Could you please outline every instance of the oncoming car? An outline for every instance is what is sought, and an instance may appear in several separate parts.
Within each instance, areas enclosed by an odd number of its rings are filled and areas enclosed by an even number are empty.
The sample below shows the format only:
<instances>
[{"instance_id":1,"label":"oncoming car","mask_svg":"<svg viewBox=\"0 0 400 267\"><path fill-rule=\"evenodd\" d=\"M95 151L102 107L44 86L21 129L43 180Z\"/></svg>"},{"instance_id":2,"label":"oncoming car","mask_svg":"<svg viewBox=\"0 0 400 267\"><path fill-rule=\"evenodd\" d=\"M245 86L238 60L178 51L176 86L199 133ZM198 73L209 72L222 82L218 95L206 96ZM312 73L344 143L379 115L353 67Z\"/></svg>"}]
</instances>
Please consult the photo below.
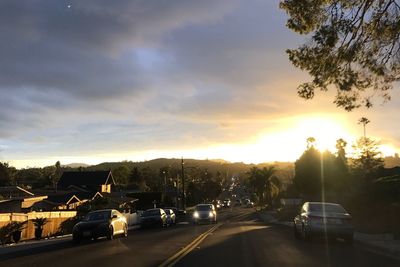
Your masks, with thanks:
<instances>
[{"instance_id":1,"label":"oncoming car","mask_svg":"<svg viewBox=\"0 0 400 267\"><path fill-rule=\"evenodd\" d=\"M353 236L354 230L352 224L350 215L341 205L333 203L317 202L305 202L302 207L299 214L294 219L294 234L296 238L300 238L307 240L314 236L329 236L342 238L349 243L353 243Z\"/></svg>"},{"instance_id":2,"label":"oncoming car","mask_svg":"<svg viewBox=\"0 0 400 267\"><path fill-rule=\"evenodd\" d=\"M128 227L126 219L121 213L116 210L110 209L105 210L101 210L89 212L85 218L81 221L76 224L73 228L73 242L79 243L83 239L91 239L95 240L100 237L106 237L110 240L114 238L114 236L119 235L128 236Z\"/></svg>"},{"instance_id":3,"label":"oncoming car","mask_svg":"<svg viewBox=\"0 0 400 267\"><path fill-rule=\"evenodd\" d=\"M193 213L193 221L195 224L201 222L216 223L217 221L217 214L215 208L213 204L200 204L196 206Z\"/></svg>"}]
</instances>

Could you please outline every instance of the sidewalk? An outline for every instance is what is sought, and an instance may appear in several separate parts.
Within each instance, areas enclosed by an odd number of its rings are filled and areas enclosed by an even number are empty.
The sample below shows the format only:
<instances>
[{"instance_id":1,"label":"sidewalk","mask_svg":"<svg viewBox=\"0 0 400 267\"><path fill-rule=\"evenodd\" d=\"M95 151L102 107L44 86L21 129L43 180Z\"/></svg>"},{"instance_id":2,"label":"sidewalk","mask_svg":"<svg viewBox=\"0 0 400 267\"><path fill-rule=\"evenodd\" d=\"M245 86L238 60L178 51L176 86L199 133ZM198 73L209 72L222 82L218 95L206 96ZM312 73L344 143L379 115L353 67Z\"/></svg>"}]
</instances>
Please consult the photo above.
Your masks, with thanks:
<instances>
[{"instance_id":1,"label":"sidewalk","mask_svg":"<svg viewBox=\"0 0 400 267\"><path fill-rule=\"evenodd\" d=\"M382 254L386 256L400 260L400 240L395 240L393 234L364 234L366 233L354 232L354 241L358 244L362 245L366 249L375 253ZM289 221L280 221L276 218L277 214L276 211L259 211L258 213L260 218L265 222L271 224L275 224L284 225L289 227L293 227L293 222Z\"/></svg>"},{"instance_id":2,"label":"sidewalk","mask_svg":"<svg viewBox=\"0 0 400 267\"><path fill-rule=\"evenodd\" d=\"M24 251L30 249L35 249L47 246L59 244L71 241L71 236L73 235L63 235L65 236L60 236L46 239L38 240L34 240L22 241L22 242L5 245L4 247L0 246L0 256L12 253L16 253L22 251Z\"/></svg>"},{"instance_id":3,"label":"sidewalk","mask_svg":"<svg viewBox=\"0 0 400 267\"><path fill-rule=\"evenodd\" d=\"M72 235L70 234L68 235L60 236L42 239L40 240L32 240L22 241L18 243L16 243L8 244L4 246L0 246L0 258L5 255L12 254L28 250L37 249L44 247L49 246L59 245L63 243L72 242ZM131 225L133 226L129 226L128 230L130 231L135 230L140 228L140 225Z\"/></svg>"}]
</instances>

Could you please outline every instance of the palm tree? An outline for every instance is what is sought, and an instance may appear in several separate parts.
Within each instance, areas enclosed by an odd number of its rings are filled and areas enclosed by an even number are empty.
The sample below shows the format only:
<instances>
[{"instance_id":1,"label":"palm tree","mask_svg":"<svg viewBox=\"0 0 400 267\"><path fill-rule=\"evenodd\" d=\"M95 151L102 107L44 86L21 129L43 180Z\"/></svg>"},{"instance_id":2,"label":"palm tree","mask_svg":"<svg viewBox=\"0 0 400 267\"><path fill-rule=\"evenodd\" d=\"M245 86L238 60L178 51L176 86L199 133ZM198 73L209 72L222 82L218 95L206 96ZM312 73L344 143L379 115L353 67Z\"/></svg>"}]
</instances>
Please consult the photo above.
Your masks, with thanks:
<instances>
[{"instance_id":1,"label":"palm tree","mask_svg":"<svg viewBox=\"0 0 400 267\"><path fill-rule=\"evenodd\" d=\"M271 205L273 196L279 192L280 188L280 181L274 175L276 170L274 166L266 167L262 169L255 167L251 168L248 172L249 178L249 183L252 187L258 198L259 204L263 204L267 203Z\"/></svg>"},{"instance_id":2,"label":"palm tree","mask_svg":"<svg viewBox=\"0 0 400 267\"><path fill-rule=\"evenodd\" d=\"M265 189L264 188L265 195L265 199L266 203L272 206L272 201L275 196L279 193L281 187L281 183L279 179L274 175L276 171L275 166L271 166L267 168L265 166L262 170Z\"/></svg>"},{"instance_id":3,"label":"palm tree","mask_svg":"<svg viewBox=\"0 0 400 267\"><path fill-rule=\"evenodd\" d=\"M43 218L36 218L32 220L35 227L35 238L39 240L42 236L43 228L44 225L50 221L46 218L42 217Z\"/></svg>"}]
</instances>

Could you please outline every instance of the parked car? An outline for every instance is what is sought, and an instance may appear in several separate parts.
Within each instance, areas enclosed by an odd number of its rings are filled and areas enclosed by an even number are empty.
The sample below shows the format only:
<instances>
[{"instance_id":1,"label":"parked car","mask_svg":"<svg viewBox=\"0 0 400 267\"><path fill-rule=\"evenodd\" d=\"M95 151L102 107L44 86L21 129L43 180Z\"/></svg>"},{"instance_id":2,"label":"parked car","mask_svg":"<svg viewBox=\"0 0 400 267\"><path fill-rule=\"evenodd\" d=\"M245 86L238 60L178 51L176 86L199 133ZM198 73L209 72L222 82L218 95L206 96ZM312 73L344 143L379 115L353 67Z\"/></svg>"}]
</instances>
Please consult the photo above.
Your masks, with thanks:
<instances>
[{"instance_id":1,"label":"parked car","mask_svg":"<svg viewBox=\"0 0 400 267\"><path fill-rule=\"evenodd\" d=\"M112 209L107 209L105 210L101 210L89 212L85 218L81 221L76 224L73 228L73 242L79 243L83 239L93 239L95 240L100 237L106 237L111 240L114 236L119 235L128 236L128 227L126 219L119 211Z\"/></svg>"},{"instance_id":2,"label":"parked car","mask_svg":"<svg viewBox=\"0 0 400 267\"><path fill-rule=\"evenodd\" d=\"M245 202L246 207L250 208L253 207L254 207L254 201L253 203L250 199L246 199Z\"/></svg>"},{"instance_id":3,"label":"parked car","mask_svg":"<svg viewBox=\"0 0 400 267\"><path fill-rule=\"evenodd\" d=\"M231 202L230 199L225 199L222 204L222 207L227 208L229 208L231 206Z\"/></svg>"},{"instance_id":4,"label":"parked car","mask_svg":"<svg viewBox=\"0 0 400 267\"><path fill-rule=\"evenodd\" d=\"M236 199L234 203L234 206L241 206L242 204L241 200L240 199Z\"/></svg>"},{"instance_id":5,"label":"parked car","mask_svg":"<svg viewBox=\"0 0 400 267\"><path fill-rule=\"evenodd\" d=\"M199 204L194 208L193 217L193 222L196 224L200 222L206 222L213 223L217 223L217 213L214 205L212 204Z\"/></svg>"},{"instance_id":6,"label":"parked car","mask_svg":"<svg viewBox=\"0 0 400 267\"><path fill-rule=\"evenodd\" d=\"M154 208L156 209L149 209L143 212L141 216L141 227L158 226L163 227L167 225L167 217L166 213L163 209L159 208Z\"/></svg>"},{"instance_id":7,"label":"parked car","mask_svg":"<svg viewBox=\"0 0 400 267\"><path fill-rule=\"evenodd\" d=\"M354 231L350 215L341 205L333 203L317 202L305 202L302 207L299 214L294 219L294 234L296 238L307 240L314 236L323 236L327 235L329 236L343 238L346 242L351 243L353 242L353 235Z\"/></svg>"},{"instance_id":8,"label":"parked car","mask_svg":"<svg viewBox=\"0 0 400 267\"><path fill-rule=\"evenodd\" d=\"M216 200L215 202L215 206L217 210L222 208L222 204L223 205L221 201L220 200Z\"/></svg>"},{"instance_id":9,"label":"parked car","mask_svg":"<svg viewBox=\"0 0 400 267\"><path fill-rule=\"evenodd\" d=\"M167 225L175 225L176 223L176 215L173 209L164 209L165 212L167 217Z\"/></svg>"}]
</instances>

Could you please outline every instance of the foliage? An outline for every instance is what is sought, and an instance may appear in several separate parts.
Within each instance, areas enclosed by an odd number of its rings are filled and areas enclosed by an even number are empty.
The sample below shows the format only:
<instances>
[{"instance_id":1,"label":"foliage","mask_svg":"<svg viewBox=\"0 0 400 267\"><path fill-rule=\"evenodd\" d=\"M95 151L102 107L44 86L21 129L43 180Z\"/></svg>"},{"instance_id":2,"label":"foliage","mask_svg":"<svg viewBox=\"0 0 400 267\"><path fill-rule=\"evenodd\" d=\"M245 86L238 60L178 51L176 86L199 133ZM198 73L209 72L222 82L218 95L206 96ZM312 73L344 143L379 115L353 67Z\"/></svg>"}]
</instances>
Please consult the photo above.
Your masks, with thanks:
<instances>
[{"instance_id":1,"label":"foliage","mask_svg":"<svg viewBox=\"0 0 400 267\"><path fill-rule=\"evenodd\" d=\"M256 193L259 203L264 204L264 203L272 205L272 199L278 195L281 187L281 183L274 174L275 174L276 170L274 166L268 166L270 167L265 167L261 169L257 168L258 167L253 167L248 171L249 183L255 193Z\"/></svg>"},{"instance_id":2,"label":"foliage","mask_svg":"<svg viewBox=\"0 0 400 267\"><path fill-rule=\"evenodd\" d=\"M54 166L55 166L54 172L51 174L50 178L54 189L57 189L57 184L62 175L63 170L62 170L61 166L60 161L57 161Z\"/></svg>"},{"instance_id":3,"label":"foliage","mask_svg":"<svg viewBox=\"0 0 400 267\"><path fill-rule=\"evenodd\" d=\"M372 185L372 194L374 195L374 199L380 201L384 201L390 203L395 203L400 204L400 175L392 175L394 176L382 177L374 181Z\"/></svg>"},{"instance_id":4,"label":"foliage","mask_svg":"<svg viewBox=\"0 0 400 267\"><path fill-rule=\"evenodd\" d=\"M8 224L1 227L0 228L0 241L2 245L3 246L8 242L11 240L11 235L13 231L11 223L8 223Z\"/></svg>"},{"instance_id":5,"label":"foliage","mask_svg":"<svg viewBox=\"0 0 400 267\"><path fill-rule=\"evenodd\" d=\"M221 175L215 175L206 170L207 169L193 168L187 170L186 177L188 184L186 189L187 199L188 204L195 204L203 202L208 202L213 200L217 198L221 194L222 190L222 179Z\"/></svg>"},{"instance_id":6,"label":"foliage","mask_svg":"<svg viewBox=\"0 0 400 267\"><path fill-rule=\"evenodd\" d=\"M15 221L10 223L11 224L11 228L12 232L21 231L24 229L25 229L25 225L26 225L28 221L16 222Z\"/></svg>"},{"instance_id":7,"label":"foliage","mask_svg":"<svg viewBox=\"0 0 400 267\"><path fill-rule=\"evenodd\" d=\"M354 158L352 161L352 169L355 174L364 178L373 178L375 173L381 168L383 167L384 163L381 152L379 150L379 143L375 140L367 137L359 138L353 146L354 152Z\"/></svg>"},{"instance_id":8,"label":"foliage","mask_svg":"<svg viewBox=\"0 0 400 267\"><path fill-rule=\"evenodd\" d=\"M128 167L124 165L122 165L112 170L112 174L114 178L117 185L121 185L125 186L128 184L129 180L130 171Z\"/></svg>"},{"instance_id":9,"label":"foliage","mask_svg":"<svg viewBox=\"0 0 400 267\"><path fill-rule=\"evenodd\" d=\"M306 99L313 99L316 90L327 91L330 85L336 86L337 93L334 103L338 106L350 111L361 106L372 107L371 97L377 93L381 95L385 101L390 99L389 91L393 83L400 80L400 6L397 0L383 0L379 1L365 0L350 1L342 0L282 0L280 6L289 16L287 27L300 34L312 35L310 41L296 49L288 49L287 52L292 63L297 67L308 72L314 79L310 82L301 84L298 88L298 95Z\"/></svg>"},{"instance_id":10,"label":"foliage","mask_svg":"<svg viewBox=\"0 0 400 267\"><path fill-rule=\"evenodd\" d=\"M44 225L46 225L49 221L48 219L43 217L39 218L38 217L32 220L32 221L36 229L42 229Z\"/></svg>"},{"instance_id":11,"label":"foliage","mask_svg":"<svg viewBox=\"0 0 400 267\"><path fill-rule=\"evenodd\" d=\"M14 183L15 168L8 166L10 165L6 162L0 162L0 186L4 186L11 185Z\"/></svg>"},{"instance_id":12,"label":"foliage","mask_svg":"<svg viewBox=\"0 0 400 267\"><path fill-rule=\"evenodd\" d=\"M337 201L345 193L348 188L349 180L349 175L347 167L347 162L345 158L345 153L344 148L345 144L344 140L338 139L338 157L328 151L320 152L314 146L310 146L295 163L295 170L294 183L297 189L303 196L304 200L314 200L319 201L323 198L327 200Z\"/></svg>"}]
</instances>

